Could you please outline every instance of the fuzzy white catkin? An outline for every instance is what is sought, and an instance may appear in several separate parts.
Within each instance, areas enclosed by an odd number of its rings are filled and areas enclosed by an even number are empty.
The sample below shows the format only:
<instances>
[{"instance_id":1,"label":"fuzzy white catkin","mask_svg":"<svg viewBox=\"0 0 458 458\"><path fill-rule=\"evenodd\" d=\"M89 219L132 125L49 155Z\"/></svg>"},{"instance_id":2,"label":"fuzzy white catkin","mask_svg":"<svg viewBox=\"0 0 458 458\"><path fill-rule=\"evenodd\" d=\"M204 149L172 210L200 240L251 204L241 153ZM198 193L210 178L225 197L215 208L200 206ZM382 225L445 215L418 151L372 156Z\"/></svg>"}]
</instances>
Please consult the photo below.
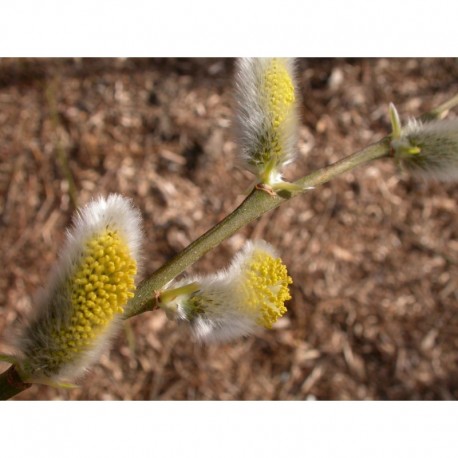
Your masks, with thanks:
<instances>
[{"instance_id":1,"label":"fuzzy white catkin","mask_svg":"<svg viewBox=\"0 0 458 458\"><path fill-rule=\"evenodd\" d=\"M297 127L298 121L294 71L294 60L285 58L244 58L237 60L236 67L235 94L235 116L234 123L236 138L238 142L240 163L258 177L259 181L270 185L282 181L281 175L283 167L294 159L297 136Z\"/></svg>"},{"instance_id":2,"label":"fuzzy white catkin","mask_svg":"<svg viewBox=\"0 0 458 458\"><path fill-rule=\"evenodd\" d=\"M106 347L115 331L119 328L121 313L128 298L132 297L142 237L140 212L133 207L130 200L114 193L106 198L100 197L87 205L76 214L72 229L67 232L66 242L46 287L36 305L35 315L24 331L19 347L22 353L21 369L29 381L46 383L50 382L57 383L71 381L80 376Z\"/></svg>"},{"instance_id":3,"label":"fuzzy white catkin","mask_svg":"<svg viewBox=\"0 0 458 458\"><path fill-rule=\"evenodd\" d=\"M188 323L195 338L203 342L225 342L242 336L246 336L263 327L269 329L278 318L286 312L284 302L290 298L288 286L292 281L288 275L286 268L276 254L272 246L263 241L247 243L241 252L236 255L228 269L206 277L194 276L171 285L172 290L191 284L198 284L198 290L173 297L169 303L161 305L170 312L169 316Z\"/></svg>"},{"instance_id":4,"label":"fuzzy white catkin","mask_svg":"<svg viewBox=\"0 0 458 458\"><path fill-rule=\"evenodd\" d=\"M391 143L396 158L404 169L414 175L418 175L427 179L436 179L442 181L456 181L458 178L458 119L449 119L445 120L439 120L423 123L416 120L411 120L401 130L400 138L394 138Z\"/></svg>"}]
</instances>

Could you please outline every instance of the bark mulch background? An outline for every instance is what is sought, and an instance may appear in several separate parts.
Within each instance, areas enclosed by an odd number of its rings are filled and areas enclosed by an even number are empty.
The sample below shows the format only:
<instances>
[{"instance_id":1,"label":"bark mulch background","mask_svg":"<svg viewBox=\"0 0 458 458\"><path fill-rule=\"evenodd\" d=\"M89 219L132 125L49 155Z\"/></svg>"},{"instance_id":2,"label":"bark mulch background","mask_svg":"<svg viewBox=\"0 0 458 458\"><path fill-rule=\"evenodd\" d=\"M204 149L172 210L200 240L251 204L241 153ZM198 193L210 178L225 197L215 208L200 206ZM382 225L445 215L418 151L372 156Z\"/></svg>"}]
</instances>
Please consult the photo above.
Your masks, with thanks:
<instances>
[{"instance_id":1,"label":"bark mulch background","mask_svg":"<svg viewBox=\"0 0 458 458\"><path fill-rule=\"evenodd\" d=\"M169 322L160 310L130 319L109 352L102 356L77 389L66 390L34 385L16 399L453 399L458 398L458 290L457 185L423 181L398 173L394 164L384 161L357 169L304 196L294 199L242 230L194 265L190 272L209 272L225 266L247 238L263 238L275 246L295 279L288 313L272 330L228 344L206 347L193 343L188 332ZM232 60L217 59L85 60L0 60L0 65L0 246L3 269L0 278L0 352L13 352L12 337L34 306L34 296L44 284L63 241L66 226L70 223L75 201L82 205L99 193L120 192L132 198L143 214L145 225L144 274L150 273L230 212L242 200L252 176L235 166L236 147L231 131ZM417 116L458 92L458 62L453 59L299 59L298 66L301 118L298 162L286 172L289 179L296 178L366 146L389 132L387 104L394 101L403 117Z\"/></svg>"}]
</instances>

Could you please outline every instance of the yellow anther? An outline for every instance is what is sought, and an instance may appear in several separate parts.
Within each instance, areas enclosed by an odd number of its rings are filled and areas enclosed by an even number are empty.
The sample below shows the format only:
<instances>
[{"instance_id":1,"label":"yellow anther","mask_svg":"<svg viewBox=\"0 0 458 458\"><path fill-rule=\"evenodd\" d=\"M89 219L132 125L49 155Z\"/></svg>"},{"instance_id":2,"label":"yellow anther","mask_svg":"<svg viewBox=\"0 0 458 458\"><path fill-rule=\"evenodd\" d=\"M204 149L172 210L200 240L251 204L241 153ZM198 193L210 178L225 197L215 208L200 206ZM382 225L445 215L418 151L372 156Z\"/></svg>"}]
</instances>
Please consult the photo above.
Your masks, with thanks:
<instances>
[{"instance_id":1,"label":"yellow anther","mask_svg":"<svg viewBox=\"0 0 458 458\"><path fill-rule=\"evenodd\" d=\"M134 276L136 272L136 262L131 256L128 247L122 238L114 231L106 231L106 232L87 242L82 257L74 275L69 283L73 313L68 325L55 330L53 335L59 349L55 351L52 357L56 366L74 359L74 354L86 350L97 337L108 326L115 315L123 312L123 307L129 298L133 296L134 284Z\"/></svg>"},{"instance_id":2,"label":"yellow anther","mask_svg":"<svg viewBox=\"0 0 458 458\"><path fill-rule=\"evenodd\" d=\"M273 258L269 253L262 251L257 251L247 260L243 270L245 270L245 280L242 284L243 293L246 299L245 304L251 309L259 314L258 320L258 324L270 329L275 322L287 311L284 305L285 301L291 299L288 286L292 283L292 279L288 276L286 268L278 258Z\"/></svg>"}]
</instances>

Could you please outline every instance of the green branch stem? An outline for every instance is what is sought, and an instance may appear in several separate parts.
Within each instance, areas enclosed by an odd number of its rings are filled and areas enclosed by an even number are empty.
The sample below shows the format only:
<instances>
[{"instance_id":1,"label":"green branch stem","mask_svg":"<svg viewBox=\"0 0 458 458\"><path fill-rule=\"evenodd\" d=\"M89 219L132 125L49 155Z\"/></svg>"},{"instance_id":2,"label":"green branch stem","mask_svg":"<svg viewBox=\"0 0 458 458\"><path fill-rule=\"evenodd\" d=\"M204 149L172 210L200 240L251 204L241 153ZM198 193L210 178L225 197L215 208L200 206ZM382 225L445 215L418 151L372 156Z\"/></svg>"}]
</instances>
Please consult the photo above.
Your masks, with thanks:
<instances>
[{"instance_id":1,"label":"green branch stem","mask_svg":"<svg viewBox=\"0 0 458 458\"><path fill-rule=\"evenodd\" d=\"M450 110L458 105L458 94L448 100L429 112L424 114L420 118L420 120L425 121L429 121L441 118L441 117L446 115Z\"/></svg>"},{"instance_id":2,"label":"green branch stem","mask_svg":"<svg viewBox=\"0 0 458 458\"><path fill-rule=\"evenodd\" d=\"M388 156L390 152L390 142L388 136L378 142L331 165L310 174L294 182L302 191L284 192L278 192L277 195L272 195L262 190L254 189L248 197L231 213L219 223L193 242L186 248L165 264L137 287L136 294L128 303L124 315L124 319L152 310L156 307L156 294L171 281L204 255L243 227L255 220L265 213L274 209L291 198L308 191L329 181L337 176L358 166L379 158Z\"/></svg>"},{"instance_id":3,"label":"green branch stem","mask_svg":"<svg viewBox=\"0 0 458 458\"><path fill-rule=\"evenodd\" d=\"M125 319L155 309L156 294L172 280L208 252L246 225L257 219L265 213L274 209L292 197L308 191L329 181L339 175L353 169L358 166L390 155L390 136L386 136L376 143L333 164L310 174L296 181L293 185L298 185L301 191L284 192L273 196L259 189L254 189L248 197L235 210L219 223L192 243L150 276L139 285L134 296L127 305L124 315ZM419 118L425 121L437 119L458 105L458 95L456 95Z\"/></svg>"}]
</instances>

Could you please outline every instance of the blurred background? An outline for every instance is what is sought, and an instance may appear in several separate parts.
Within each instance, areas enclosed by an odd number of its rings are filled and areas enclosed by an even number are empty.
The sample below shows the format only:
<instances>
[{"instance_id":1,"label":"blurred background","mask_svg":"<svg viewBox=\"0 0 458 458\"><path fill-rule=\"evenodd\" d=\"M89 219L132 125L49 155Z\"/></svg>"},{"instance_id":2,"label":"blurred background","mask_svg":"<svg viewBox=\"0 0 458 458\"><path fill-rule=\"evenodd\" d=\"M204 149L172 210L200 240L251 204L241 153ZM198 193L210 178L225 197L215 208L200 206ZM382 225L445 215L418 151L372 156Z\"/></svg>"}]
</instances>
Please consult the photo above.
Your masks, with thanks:
<instances>
[{"instance_id":1,"label":"blurred background","mask_svg":"<svg viewBox=\"0 0 458 458\"><path fill-rule=\"evenodd\" d=\"M263 238L276 247L294 280L288 313L269 331L225 345L202 346L192 341L187 330L169 322L160 310L130 319L110 349L90 371L77 389L66 390L34 385L15 399L225 399L454 399L458 397L458 237L456 203L458 185L424 181L404 175L389 161L381 161L345 174L313 192L289 202L245 228L196 263L188 272L208 273L227 265L246 239ZM0 246L3 269L0 278L0 353L13 352L13 337L34 306L34 297L44 284L62 243L76 205L84 204L96 195L118 192L132 198L144 216L145 243L143 275L151 273L241 203L252 176L235 165L236 145L231 131L233 68L232 59L0 59ZM285 175L292 180L348 155L389 133L388 103L394 101L403 119L419 115L458 93L458 62L454 59L298 59L297 68L301 121L298 159Z\"/></svg>"}]
</instances>

